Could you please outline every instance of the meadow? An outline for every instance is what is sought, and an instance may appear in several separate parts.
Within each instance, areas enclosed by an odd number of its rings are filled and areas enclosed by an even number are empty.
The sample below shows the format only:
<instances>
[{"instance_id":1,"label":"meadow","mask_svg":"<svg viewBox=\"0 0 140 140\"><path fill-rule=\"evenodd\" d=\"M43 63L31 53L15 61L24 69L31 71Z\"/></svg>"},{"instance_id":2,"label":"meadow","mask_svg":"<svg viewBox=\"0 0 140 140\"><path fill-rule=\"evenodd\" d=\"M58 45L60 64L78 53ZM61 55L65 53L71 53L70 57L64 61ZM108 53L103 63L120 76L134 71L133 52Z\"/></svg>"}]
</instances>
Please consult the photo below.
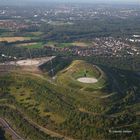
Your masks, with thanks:
<instances>
[{"instance_id":1,"label":"meadow","mask_svg":"<svg viewBox=\"0 0 140 140\"><path fill-rule=\"evenodd\" d=\"M0 42L4 42L5 41L10 43L13 42L21 41L30 40L30 38L28 37L0 37Z\"/></svg>"}]
</instances>

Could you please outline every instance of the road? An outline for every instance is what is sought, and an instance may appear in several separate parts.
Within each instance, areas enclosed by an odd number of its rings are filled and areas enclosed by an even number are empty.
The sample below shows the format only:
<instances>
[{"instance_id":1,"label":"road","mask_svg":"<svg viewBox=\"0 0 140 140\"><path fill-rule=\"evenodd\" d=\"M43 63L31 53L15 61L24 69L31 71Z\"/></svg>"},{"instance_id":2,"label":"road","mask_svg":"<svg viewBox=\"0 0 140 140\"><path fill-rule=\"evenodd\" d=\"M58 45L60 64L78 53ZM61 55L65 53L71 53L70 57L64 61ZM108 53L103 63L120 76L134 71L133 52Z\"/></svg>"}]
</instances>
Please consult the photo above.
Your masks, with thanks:
<instances>
[{"instance_id":1,"label":"road","mask_svg":"<svg viewBox=\"0 0 140 140\"><path fill-rule=\"evenodd\" d=\"M104 73L101 69L101 68L96 65L93 65L93 67L97 69L100 73L100 78L99 76L98 81L104 76Z\"/></svg>"},{"instance_id":2,"label":"road","mask_svg":"<svg viewBox=\"0 0 140 140\"><path fill-rule=\"evenodd\" d=\"M64 140L76 140L72 138L59 133L49 129L47 127L43 127L38 124L37 123L33 121L21 112L22 111L17 110L17 112L23 116L24 120L25 120L33 126L39 130L51 136L52 137L60 138ZM13 140L26 140L22 138L21 138L9 124L5 119L1 118L0 119L0 126L2 126L4 130L10 134L12 136ZM10 107L12 106L7 106Z\"/></svg>"},{"instance_id":3,"label":"road","mask_svg":"<svg viewBox=\"0 0 140 140\"><path fill-rule=\"evenodd\" d=\"M36 66L39 67L44 64L48 62L51 62L52 64L52 60L56 58L56 56L51 56L53 57L46 57L42 58L42 59L38 65Z\"/></svg>"},{"instance_id":4,"label":"road","mask_svg":"<svg viewBox=\"0 0 140 140\"><path fill-rule=\"evenodd\" d=\"M15 131L16 130L12 130L14 129L9 125L7 121L2 118L0 118L0 124L5 131L9 133L12 137L13 140L25 140L23 138L18 135Z\"/></svg>"}]
</instances>

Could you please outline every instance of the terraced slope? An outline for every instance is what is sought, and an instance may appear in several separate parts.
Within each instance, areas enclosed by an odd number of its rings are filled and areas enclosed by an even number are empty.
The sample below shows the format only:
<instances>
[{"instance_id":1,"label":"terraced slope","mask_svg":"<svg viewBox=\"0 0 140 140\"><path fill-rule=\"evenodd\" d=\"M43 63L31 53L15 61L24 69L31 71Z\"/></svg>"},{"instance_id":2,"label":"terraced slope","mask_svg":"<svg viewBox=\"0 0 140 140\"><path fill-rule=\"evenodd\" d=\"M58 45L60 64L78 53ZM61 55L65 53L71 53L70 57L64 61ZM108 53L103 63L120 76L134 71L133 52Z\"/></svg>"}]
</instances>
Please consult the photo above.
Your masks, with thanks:
<instances>
[{"instance_id":1,"label":"terraced slope","mask_svg":"<svg viewBox=\"0 0 140 140\"><path fill-rule=\"evenodd\" d=\"M106 70L106 72L95 66L84 61L79 60L73 62L70 66L63 70L57 73L55 81L54 80L42 73L38 73L26 72L21 69L19 72L19 69L12 72L1 74L0 79L0 116L8 121L20 134L24 138L28 140L49 140L53 139L55 140L60 139L64 139L68 140L72 139L89 140L95 139L99 140L108 139L120 139L122 135L124 139L137 139L139 136L139 92L140 91L139 86L140 81L138 77L132 74L124 72L118 71L112 71ZM90 83L90 84L78 82L76 78L83 77L93 77L99 80L97 83ZM113 132L115 130L121 130L128 130L133 131L128 134L125 133L121 135L119 134L114 135ZM134 81L133 83L129 80ZM124 90L120 90L123 88Z\"/></svg>"},{"instance_id":2,"label":"terraced slope","mask_svg":"<svg viewBox=\"0 0 140 140\"><path fill-rule=\"evenodd\" d=\"M99 89L101 89L105 87L107 83L107 78L103 71L98 67L81 60L76 60L68 67L60 72L59 73L57 76L57 81L58 83L63 85L66 86L76 89L81 89L87 91L93 91ZM88 81L84 83L85 82L80 82L79 83L78 78L89 78L97 80L98 81L94 83L88 83Z\"/></svg>"}]
</instances>

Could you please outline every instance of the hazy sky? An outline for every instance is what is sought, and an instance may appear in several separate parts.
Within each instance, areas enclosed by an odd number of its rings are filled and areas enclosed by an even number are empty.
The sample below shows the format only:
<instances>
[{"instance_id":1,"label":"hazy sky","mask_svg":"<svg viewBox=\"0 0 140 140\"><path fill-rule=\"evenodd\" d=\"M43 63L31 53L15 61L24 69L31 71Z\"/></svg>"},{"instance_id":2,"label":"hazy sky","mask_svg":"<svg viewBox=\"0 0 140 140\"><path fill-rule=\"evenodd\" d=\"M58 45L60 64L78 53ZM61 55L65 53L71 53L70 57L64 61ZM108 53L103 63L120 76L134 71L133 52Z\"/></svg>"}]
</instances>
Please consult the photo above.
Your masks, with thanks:
<instances>
[{"instance_id":1,"label":"hazy sky","mask_svg":"<svg viewBox=\"0 0 140 140\"><path fill-rule=\"evenodd\" d=\"M18 1L65 1L66 2L66 1L71 1L72 2L72 1L78 1L81 2L81 1L86 2L88 1L88 2L94 2L94 1L102 1L102 2L104 1L104 2L112 1L113 2L113 1L120 1L120 2L125 2L126 1L126 2L128 1L128 2L139 1L139 0L18 0ZM4 0L3 0L4 1ZM5 1L6 1L6 0ZM14 0L13 0L14 1Z\"/></svg>"},{"instance_id":2,"label":"hazy sky","mask_svg":"<svg viewBox=\"0 0 140 140\"><path fill-rule=\"evenodd\" d=\"M7 3L12 4L16 3L14 4L19 3L26 3L31 2L29 3L34 2L32 3L37 2L67 2L65 3L69 2L67 3L73 2L71 3L76 2L81 3L79 2L84 3L90 3L88 2L93 3L101 3L99 2L106 3L114 3L112 2L117 3L140 3L140 0L0 0L0 4L5 4L3 3L9 4Z\"/></svg>"},{"instance_id":3,"label":"hazy sky","mask_svg":"<svg viewBox=\"0 0 140 140\"><path fill-rule=\"evenodd\" d=\"M23 2L27 1L25 2L30 1L35 1L33 2L37 1L35 2L41 2L39 1L46 2L44 1L48 2L47 1L51 2L55 1L62 2L136 2L140 1L140 0L0 0L0 2L13 1Z\"/></svg>"}]
</instances>

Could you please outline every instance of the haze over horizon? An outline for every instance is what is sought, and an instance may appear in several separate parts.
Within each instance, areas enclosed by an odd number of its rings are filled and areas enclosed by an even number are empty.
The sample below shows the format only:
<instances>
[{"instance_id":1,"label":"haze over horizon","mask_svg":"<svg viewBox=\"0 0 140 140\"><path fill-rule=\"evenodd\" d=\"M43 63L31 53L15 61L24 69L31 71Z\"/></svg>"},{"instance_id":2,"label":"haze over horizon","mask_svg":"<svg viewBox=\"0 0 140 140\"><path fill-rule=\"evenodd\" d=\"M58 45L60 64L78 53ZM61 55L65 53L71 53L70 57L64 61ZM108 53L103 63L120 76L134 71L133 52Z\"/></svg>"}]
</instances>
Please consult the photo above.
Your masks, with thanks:
<instances>
[{"instance_id":1,"label":"haze over horizon","mask_svg":"<svg viewBox=\"0 0 140 140\"><path fill-rule=\"evenodd\" d=\"M55 2L62 3L116 3L120 4L118 3L123 4L121 3L128 4L133 4L137 3L136 4L140 3L140 0L38 0L40 1L36 0L0 0L0 4L3 5L10 5L21 4L19 5L30 3L30 4L34 3L32 4L39 3L44 3L48 2L51 3L49 2L53 3Z\"/></svg>"}]
</instances>

